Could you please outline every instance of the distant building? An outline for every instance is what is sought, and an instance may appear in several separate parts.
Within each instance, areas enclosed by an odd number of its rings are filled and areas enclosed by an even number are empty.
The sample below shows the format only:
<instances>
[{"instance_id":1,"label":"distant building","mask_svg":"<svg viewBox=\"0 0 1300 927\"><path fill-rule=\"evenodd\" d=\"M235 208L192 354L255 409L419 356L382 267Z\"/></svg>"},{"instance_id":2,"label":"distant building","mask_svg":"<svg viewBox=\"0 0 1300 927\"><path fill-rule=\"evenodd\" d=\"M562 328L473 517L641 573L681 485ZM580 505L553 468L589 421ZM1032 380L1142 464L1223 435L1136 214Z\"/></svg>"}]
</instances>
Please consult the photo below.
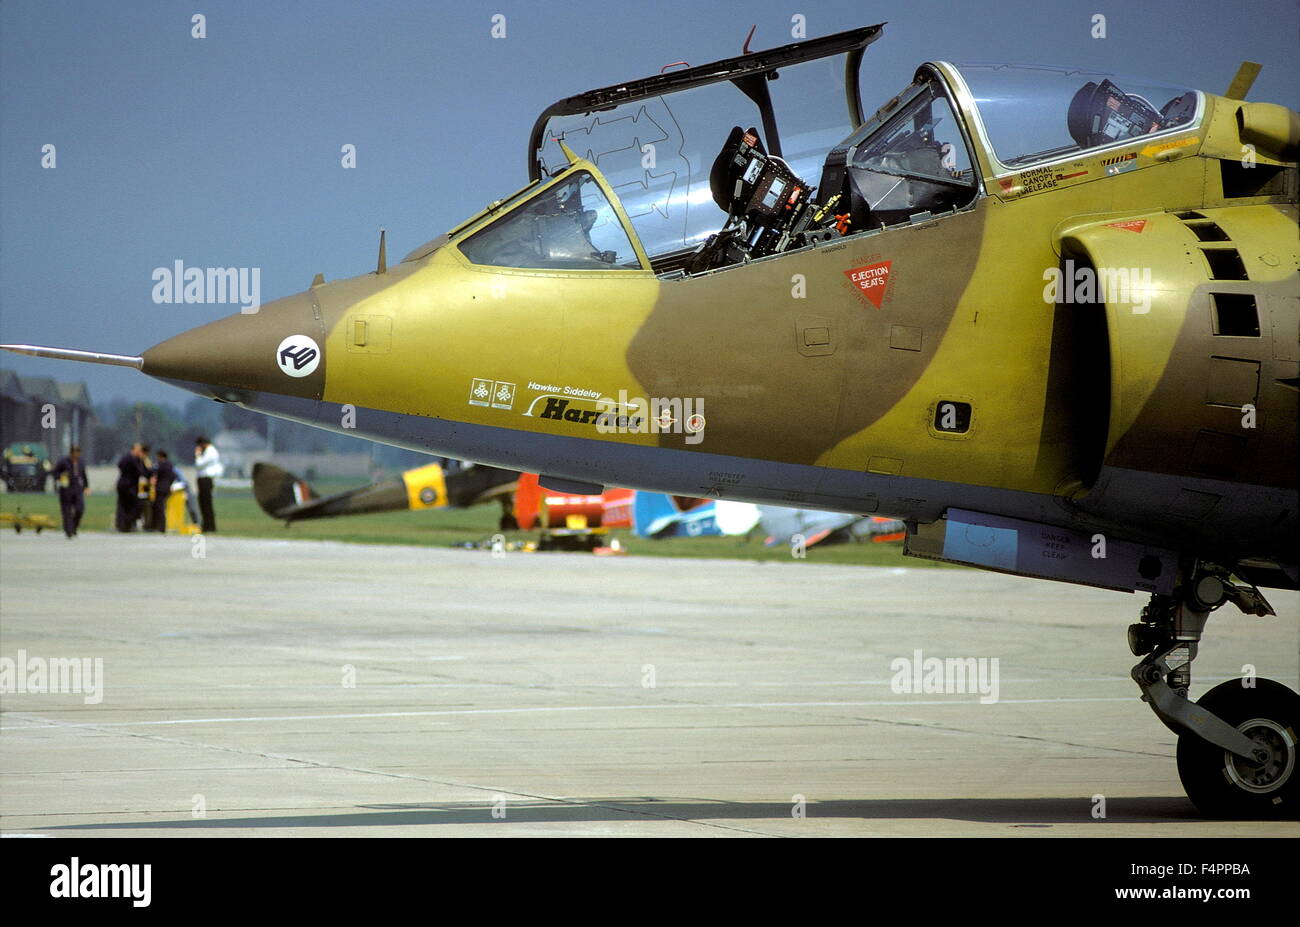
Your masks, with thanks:
<instances>
[{"instance_id":1,"label":"distant building","mask_svg":"<svg viewBox=\"0 0 1300 927\"><path fill-rule=\"evenodd\" d=\"M97 459L96 450L93 446L95 417L85 382L73 383L60 382L48 377L24 377L7 368L0 368L0 445L23 442L43 443L53 458L66 454L72 444L80 444L87 459Z\"/></svg>"},{"instance_id":2,"label":"distant building","mask_svg":"<svg viewBox=\"0 0 1300 927\"><path fill-rule=\"evenodd\" d=\"M225 478L250 478L254 462L271 458L271 452L265 437L250 429L224 430L211 439L219 452Z\"/></svg>"},{"instance_id":3,"label":"distant building","mask_svg":"<svg viewBox=\"0 0 1300 927\"><path fill-rule=\"evenodd\" d=\"M258 461L272 462L306 479L327 477L369 478L373 469L370 451L351 453L328 452L324 453L293 453L273 452L266 438L255 431L244 429L232 429L220 432L212 440L220 455L225 478L250 479L254 465Z\"/></svg>"}]
</instances>

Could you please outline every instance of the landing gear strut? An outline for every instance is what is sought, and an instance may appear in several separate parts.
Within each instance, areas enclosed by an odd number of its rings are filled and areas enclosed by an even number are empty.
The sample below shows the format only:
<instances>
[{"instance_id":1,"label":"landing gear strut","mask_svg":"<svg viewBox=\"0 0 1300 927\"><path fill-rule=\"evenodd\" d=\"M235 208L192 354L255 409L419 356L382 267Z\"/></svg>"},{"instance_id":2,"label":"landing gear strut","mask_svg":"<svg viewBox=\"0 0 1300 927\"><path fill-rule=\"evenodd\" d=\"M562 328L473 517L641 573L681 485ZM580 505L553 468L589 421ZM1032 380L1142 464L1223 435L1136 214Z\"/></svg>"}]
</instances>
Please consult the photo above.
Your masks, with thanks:
<instances>
[{"instance_id":1,"label":"landing gear strut","mask_svg":"<svg viewBox=\"0 0 1300 927\"><path fill-rule=\"evenodd\" d=\"M1129 646L1135 655L1144 657L1130 673L1158 718L1178 735L1177 760L1180 777L1190 799L1206 815L1234 818L1295 818L1300 815L1300 771L1297 767L1297 733L1300 729L1300 695L1275 681L1249 677L1223 682L1194 703L1188 699L1192 665L1209 614L1229 601L1248 614L1263 616L1275 613L1256 588L1232 584L1228 570L1206 562L1194 562L1182 570L1181 580L1171 595L1153 595L1137 623L1129 627Z\"/></svg>"}]
</instances>

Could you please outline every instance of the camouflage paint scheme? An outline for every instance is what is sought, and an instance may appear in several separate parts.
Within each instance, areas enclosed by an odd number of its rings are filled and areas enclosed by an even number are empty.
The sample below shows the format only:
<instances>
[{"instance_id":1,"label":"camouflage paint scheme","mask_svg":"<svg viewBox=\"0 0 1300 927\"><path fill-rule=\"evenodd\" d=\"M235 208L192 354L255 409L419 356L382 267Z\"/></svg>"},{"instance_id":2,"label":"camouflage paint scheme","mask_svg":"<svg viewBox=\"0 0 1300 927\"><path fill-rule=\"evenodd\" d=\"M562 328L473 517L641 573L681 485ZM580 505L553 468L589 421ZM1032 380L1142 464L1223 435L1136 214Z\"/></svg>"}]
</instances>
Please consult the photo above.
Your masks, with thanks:
<instances>
[{"instance_id":1,"label":"camouflage paint scheme","mask_svg":"<svg viewBox=\"0 0 1300 927\"><path fill-rule=\"evenodd\" d=\"M944 83L964 121L983 191L968 208L912 224L870 231L694 276L656 277L615 195L594 164L578 158L546 187L582 170L597 178L635 244L644 269L554 271L475 266L456 243L528 201L531 190L481 214L383 272L327 284L186 333L145 352L143 371L206 395L335 430L349 406L355 410L354 434L411 448L585 483L933 521L955 505L1237 562L1244 558L1296 563L1297 324L1300 317L1295 162L1258 147L1258 164L1284 167L1271 189L1250 197L1224 195L1221 162L1242 157L1241 101L1206 94L1203 118L1170 139L1143 139L1055 165L1046 185L997 164L957 70L940 62L917 72ZM698 397L707 423L697 444L679 433L602 434L588 422L542 417L546 394L528 383L590 390L606 397ZM1044 298L1044 272L1068 258L1106 267L1152 267L1149 311L1052 304ZM1209 292L1252 292L1260 306L1260 337L1214 336ZM280 372L276 347L290 335L310 335L323 349L316 371L297 380ZM845 271L884 260L891 264L881 308L863 300ZM1246 267L1247 281L1213 281L1201 248L1234 247ZM934 428L936 405L945 399L971 403L970 429L955 435ZM505 408L467 402L474 379L514 386ZM1200 243L1191 211L1223 229L1227 242ZM1300 118L1281 107L1252 103L1274 121ZM1206 391L1228 359L1231 374L1222 394ZM1242 429L1242 405L1258 409L1254 429ZM1134 167L1110 177L1105 166L1119 157ZM825 343L808 351L809 330Z\"/></svg>"}]
</instances>

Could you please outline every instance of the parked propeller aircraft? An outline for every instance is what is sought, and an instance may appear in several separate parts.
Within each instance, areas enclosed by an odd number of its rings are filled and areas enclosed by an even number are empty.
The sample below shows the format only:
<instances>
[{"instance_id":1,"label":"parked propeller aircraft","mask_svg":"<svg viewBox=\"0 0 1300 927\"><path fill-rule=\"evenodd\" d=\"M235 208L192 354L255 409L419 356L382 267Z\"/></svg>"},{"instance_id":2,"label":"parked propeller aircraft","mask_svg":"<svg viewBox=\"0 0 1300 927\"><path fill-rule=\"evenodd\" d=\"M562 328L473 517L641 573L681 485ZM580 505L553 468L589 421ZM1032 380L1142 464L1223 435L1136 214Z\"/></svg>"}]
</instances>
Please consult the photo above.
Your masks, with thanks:
<instances>
[{"instance_id":1,"label":"parked propeller aircraft","mask_svg":"<svg viewBox=\"0 0 1300 927\"><path fill-rule=\"evenodd\" d=\"M638 537L660 539L679 537L725 536L745 535L759 523L759 508L753 504L720 499L685 499L661 493L638 491L633 502L633 531Z\"/></svg>"},{"instance_id":2,"label":"parked propeller aircraft","mask_svg":"<svg viewBox=\"0 0 1300 927\"><path fill-rule=\"evenodd\" d=\"M873 114L862 110L862 56L883 30L876 25L598 89L561 100L541 113L527 146L531 183L412 252L397 266L310 289L174 337L136 357L17 345L27 354L130 366L194 393L322 428L507 469L541 471L546 487L596 493L605 485L905 519L909 554L1151 596L1129 636L1141 695L1178 737L1178 770L1188 794L1206 814L1293 817L1300 806L1300 695L1273 681L1227 682L1190 701L1191 667L1210 614L1228 602L1249 615L1274 614L1258 586L1297 589L1297 416L1300 298L1296 195L1300 115L1276 104L1245 101L1254 71L1245 66L1224 95L1090 71L927 62Z\"/></svg>"},{"instance_id":3,"label":"parked propeller aircraft","mask_svg":"<svg viewBox=\"0 0 1300 927\"><path fill-rule=\"evenodd\" d=\"M874 516L867 516L770 505L761 505L718 499L693 499L639 490L633 501L633 530L638 537L657 539L710 536L742 536L761 526L767 546L786 545L805 550L816 545L848 540L881 542L903 541L906 527L900 520Z\"/></svg>"},{"instance_id":4,"label":"parked propeller aircraft","mask_svg":"<svg viewBox=\"0 0 1300 927\"><path fill-rule=\"evenodd\" d=\"M399 477L322 497L305 481L269 462L254 463L252 479L254 497L266 515L289 522L316 518L411 509L460 508L495 500L502 504L501 528L506 531L514 527L513 496L519 477L515 472L471 465L448 471L443 465L435 463L404 471Z\"/></svg>"},{"instance_id":5,"label":"parked propeller aircraft","mask_svg":"<svg viewBox=\"0 0 1300 927\"><path fill-rule=\"evenodd\" d=\"M581 488L558 489L542 484L539 474L525 473L519 476L514 502L514 514L518 529L526 531L539 529L538 550L600 551L610 549L605 542L611 529L631 527L634 490L615 487L594 487L594 491L585 491Z\"/></svg>"},{"instance_id":6,"label":"parked propeller aircraft","mask_svg":"<svg viewBox=\"0 0 1300 927\"><path fill-rule=\"evenodd\" d=\"M876 516L858 516L805 509L794 509L772 506L760 506L759 511L768 546L798 544L805 548L841 541L868 541L874 543L885 543L905 540L906 528L901 520Z\"/></svg>"}]
</instances>

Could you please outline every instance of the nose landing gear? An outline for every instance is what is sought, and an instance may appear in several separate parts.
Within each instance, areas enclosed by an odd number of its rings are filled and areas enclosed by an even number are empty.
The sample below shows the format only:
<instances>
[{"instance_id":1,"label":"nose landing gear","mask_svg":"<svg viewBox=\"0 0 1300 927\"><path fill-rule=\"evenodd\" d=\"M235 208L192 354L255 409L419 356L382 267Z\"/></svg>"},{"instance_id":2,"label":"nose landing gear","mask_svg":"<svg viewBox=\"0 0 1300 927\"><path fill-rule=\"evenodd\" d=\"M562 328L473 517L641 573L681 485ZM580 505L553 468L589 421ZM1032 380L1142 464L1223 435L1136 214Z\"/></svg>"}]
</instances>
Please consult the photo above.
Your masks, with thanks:
<instances>
[{"instance_id":1,"label":"nose landing gear","mask_svg":"<svg viewBox=\"0 0 1300 927\"><path fill-rule=\"evenodd\" d=\"M1256 588L1233 585L1226 569L1200 561L1184 569L1182 579L1171 595L1153 595L1138 623L1129 627L1129 644L1134 654L1145 658L1132 669L1132 676L1159 719L1178 735L1177 766L1185 791L1196 806L1207 815L1230 818L1289 819L1300 817L1300 772L1297 768L1297 733L1300 729L1300 695L1273 680L1246 677L1221 683L1194 703L1188 699L1192 665L1209 614L1229 601L1248 614L1263 616L1275 613Z\"/></svg>"}]
</instances>

